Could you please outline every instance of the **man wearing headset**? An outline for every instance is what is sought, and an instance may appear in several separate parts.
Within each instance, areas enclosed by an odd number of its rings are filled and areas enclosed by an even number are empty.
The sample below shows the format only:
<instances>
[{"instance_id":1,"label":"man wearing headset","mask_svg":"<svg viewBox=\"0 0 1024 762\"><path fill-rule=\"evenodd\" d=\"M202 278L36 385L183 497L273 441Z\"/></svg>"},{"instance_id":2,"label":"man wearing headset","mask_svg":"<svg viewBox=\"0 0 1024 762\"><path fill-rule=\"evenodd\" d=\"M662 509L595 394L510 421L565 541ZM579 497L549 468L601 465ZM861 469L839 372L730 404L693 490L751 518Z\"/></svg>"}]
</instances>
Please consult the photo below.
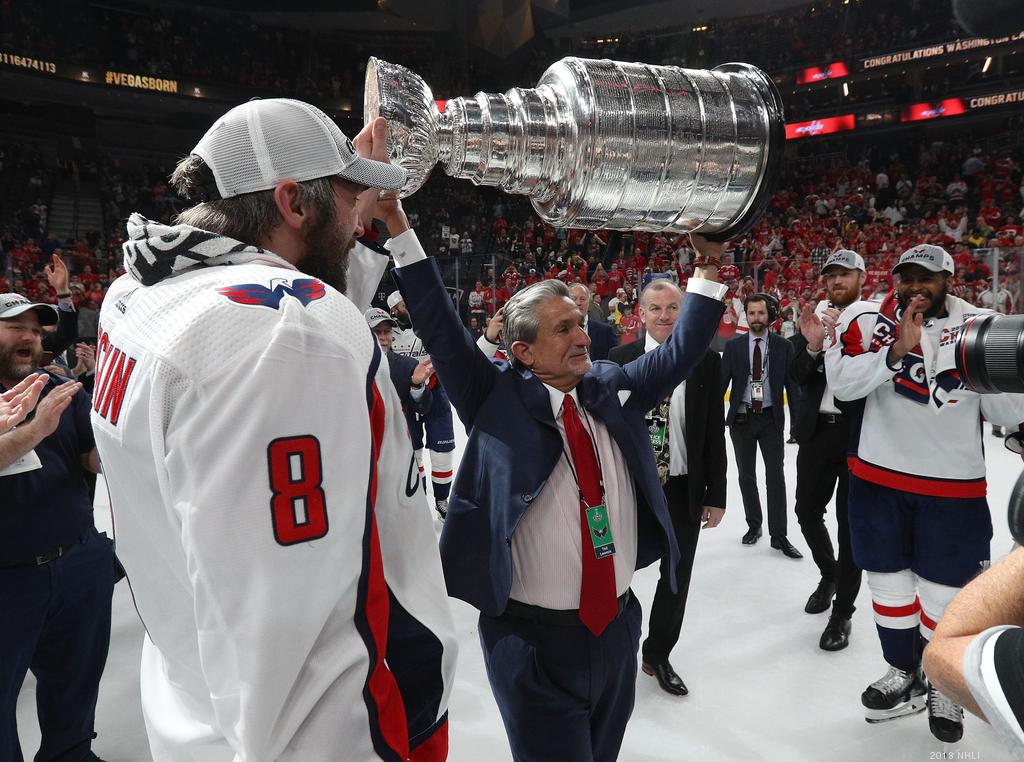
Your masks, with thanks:
<instances>
[{"instance_id":1,"label":"man wearing headset","mask_svg":"<svg viewBox=\"0 0 1024 762\"><path fill-rule=\"evenodd\" d=\"M743 545L754 545L761 536L763 517L756 476L756 450L760 448L766 472L768 523L772 547L790 558L799 559L803 556L787 539L787 500L783 468L785 416L783 390L787 392L791 401L801 393L789 372L793 354L793 344L767 330L779 315L779 303L770 295L755 292L744 299L744 310L750 332L739 336L726 344L722 360L723 387L727 391L731 387L730 405L726 420L734 448L740 487L748 529L742 539Z\"/></svg>"}]
</instances>

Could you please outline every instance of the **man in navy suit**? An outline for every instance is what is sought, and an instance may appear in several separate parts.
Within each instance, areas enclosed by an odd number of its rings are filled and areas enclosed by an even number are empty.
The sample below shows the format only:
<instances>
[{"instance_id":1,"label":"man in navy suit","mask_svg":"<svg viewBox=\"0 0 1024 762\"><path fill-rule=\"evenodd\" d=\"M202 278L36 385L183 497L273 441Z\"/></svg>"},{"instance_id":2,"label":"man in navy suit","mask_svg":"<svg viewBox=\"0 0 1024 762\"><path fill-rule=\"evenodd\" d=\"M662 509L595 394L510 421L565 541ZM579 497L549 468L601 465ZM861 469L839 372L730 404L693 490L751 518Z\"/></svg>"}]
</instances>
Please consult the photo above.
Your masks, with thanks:
<instances>
[{"instance_id":1,"label":"man in navy suit","mask_svg":"<svg viewBox=\"0 0 1024 762\"><path fill-rule=\"evenodd\" d=\"M590 360L604 360L609 359L609 353L618 343L618 339L612 327L590 318L591 292L585 284L575 283L570 288L571 298L584 317L583 328L591 340L589 350Z\"/></svg>"},{"instance_id":2,"label":"man in navy suit","mask_svg":"<svg viewBox=\"0 0 1024 762\"><path fill-rule=\"evenodd\" d=\"M521 290L505 305L503 335L513 363L489 361L460 322L434 262L426 258L397 199L381 199L375 210L393 236L387 245L396 262L395 274L410 316L470 437L454 483L440 546L448 593L480 609L479 631L488 675L516 760L616 760L633 704L641 619L640 609L629 588L634 570L665 557L674 569L679 555L644 416L699 365L723 313L724 287L714 282L717 268L713 263L699 268L675 328L660 348L624 366L590 360L581 314L564 283L551 279ZM712 258L723 246L694 235L695 250Z\"/></svg>"},{"instance_id":3,"label":"man in navy suit","mask_svg":"<svg viewBox=\"0 0 1024 762\"><path fill-rule=\"evenodd\" d=\"M790 373L794 345L771 332L768 327L778 315L777 302L766 294L752 294L743 301L750 333L736 337L726 344L722 359L722 378L726 390L731 385L730 405L726 420L734 447L740 487L748 529L741 542L752 546L762 534L762 512L756 476L756 452L759 446L765 464L769 527L771 546L791 558L799 559L803 557L787 539L787 501L783 466L785 417L783 391L788 391L790 401L796 399L800 392Z\"/></svg>"}]
</instances>

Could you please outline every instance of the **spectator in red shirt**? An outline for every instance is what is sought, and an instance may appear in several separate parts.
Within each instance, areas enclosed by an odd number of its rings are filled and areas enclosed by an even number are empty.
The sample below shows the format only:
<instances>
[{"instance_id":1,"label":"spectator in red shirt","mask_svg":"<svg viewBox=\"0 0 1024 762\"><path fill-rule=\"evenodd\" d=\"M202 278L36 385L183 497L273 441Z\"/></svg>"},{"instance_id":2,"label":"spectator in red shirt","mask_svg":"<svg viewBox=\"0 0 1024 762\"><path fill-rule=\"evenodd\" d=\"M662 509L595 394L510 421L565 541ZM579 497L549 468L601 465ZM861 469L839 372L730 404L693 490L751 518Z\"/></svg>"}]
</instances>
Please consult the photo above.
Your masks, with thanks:
<instances>
[{"instance_id":1,"label":"spectator in red shirt","mask_svg":"<svg viewBox=\"0 0 1024 762\"><path fill-rule=\"evenodd\" d=\"M621 334L620 345L630 343L638 339L642 324L639 317L634 314L634 305L627 302L623 308L625 313L620 320L619 327Z\"/></svg>"}]
</instances>

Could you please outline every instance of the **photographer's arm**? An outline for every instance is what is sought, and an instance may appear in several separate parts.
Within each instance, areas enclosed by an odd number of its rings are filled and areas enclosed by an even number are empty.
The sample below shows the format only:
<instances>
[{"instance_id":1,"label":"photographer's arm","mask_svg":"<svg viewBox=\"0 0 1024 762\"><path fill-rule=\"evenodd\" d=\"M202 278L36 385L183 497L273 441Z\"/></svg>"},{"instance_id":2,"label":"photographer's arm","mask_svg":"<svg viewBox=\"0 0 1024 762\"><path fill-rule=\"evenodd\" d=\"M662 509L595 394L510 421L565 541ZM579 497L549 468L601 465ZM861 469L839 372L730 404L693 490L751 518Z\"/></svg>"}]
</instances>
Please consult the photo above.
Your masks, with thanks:
<instances>
[{"instance_id":1,"label":"photographer's arm","mask_svg":"<svg viewBox=\"0 0 1024 762\"><path fill-rule=\"evenodd\" d=\"M1020 593L1024 586L1024 548L1017 548L990 569L979 576L962 589L947 607L924 654L924 669L930 680L945 694L979 717L986 718L971 690L965 670L965 655L972 643L989 628L1007 625L1024 626L1024 597Z\"/></svg>"}]
</instances>

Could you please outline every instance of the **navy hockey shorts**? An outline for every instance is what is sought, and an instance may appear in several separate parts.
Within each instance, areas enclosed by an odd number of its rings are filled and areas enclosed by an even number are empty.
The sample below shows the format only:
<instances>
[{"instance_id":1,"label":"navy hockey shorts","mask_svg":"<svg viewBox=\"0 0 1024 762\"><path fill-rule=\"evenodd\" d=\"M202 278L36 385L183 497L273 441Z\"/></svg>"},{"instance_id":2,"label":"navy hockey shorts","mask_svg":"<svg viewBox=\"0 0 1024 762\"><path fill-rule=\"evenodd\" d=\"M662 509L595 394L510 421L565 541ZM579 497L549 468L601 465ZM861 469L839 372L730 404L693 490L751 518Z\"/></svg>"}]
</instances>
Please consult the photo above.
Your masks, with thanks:
<instances>
[{"instance_id":1,"label":"navy hockey shorts","mask_svg":"<svg viewBox=\"0 0 1024 762\"><path fill-rule=\"evenodd\" d=\"M984 498L958 498L926 496L902 491L863 480L851 474L848 510L852 546L855 563L866 571L889 573L909 569L926 580L952 587L962 587L985 567L990 558L989 546L993 533L989 508Z\"/></svg>"}]
</instances>

